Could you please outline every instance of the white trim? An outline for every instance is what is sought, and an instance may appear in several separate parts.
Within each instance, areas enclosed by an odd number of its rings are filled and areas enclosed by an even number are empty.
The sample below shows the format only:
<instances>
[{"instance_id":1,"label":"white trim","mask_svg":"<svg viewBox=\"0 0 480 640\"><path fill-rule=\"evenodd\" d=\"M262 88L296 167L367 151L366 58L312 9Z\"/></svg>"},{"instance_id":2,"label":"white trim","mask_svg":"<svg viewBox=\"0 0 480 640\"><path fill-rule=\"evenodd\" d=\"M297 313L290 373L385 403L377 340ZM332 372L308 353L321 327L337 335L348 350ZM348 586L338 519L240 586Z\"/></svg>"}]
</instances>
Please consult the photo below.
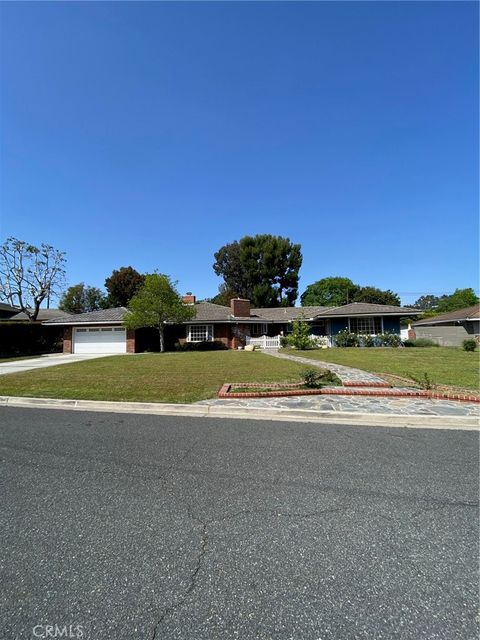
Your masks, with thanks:
<instances>
[{"instance_id":1,"label":"white trim","mask_svg":"<svg viewBox=\"0 0 480 640\"><path fill-rule=\"evenodd\" d=\"M214 342L214 324L204 323L202 324L187 324L186 327L187 331L186 332L186 343L210 342ZM191 340L191 333L193 328L197 328L200 327L206 327L206 339L199 339Z\"/></svg>"}]
</instances>

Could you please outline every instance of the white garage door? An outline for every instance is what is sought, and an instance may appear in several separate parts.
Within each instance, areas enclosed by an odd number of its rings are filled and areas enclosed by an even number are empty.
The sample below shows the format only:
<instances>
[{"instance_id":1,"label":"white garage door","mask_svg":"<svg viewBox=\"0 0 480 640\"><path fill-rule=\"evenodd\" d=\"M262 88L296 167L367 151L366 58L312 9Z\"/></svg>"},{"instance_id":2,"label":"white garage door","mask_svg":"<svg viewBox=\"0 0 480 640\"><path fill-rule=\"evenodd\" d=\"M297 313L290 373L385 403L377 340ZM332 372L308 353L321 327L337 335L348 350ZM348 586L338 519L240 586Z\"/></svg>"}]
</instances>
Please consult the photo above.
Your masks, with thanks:
<instances>
[{"instance_id":1,"label":"white garage door","mask_svg":"<svg viewBox=\"0 0 480 640\"><path fill-rule=\"evenodd\" d=\"M126 333L125 328L111 327L103 327L101 328L76 328L74 331L74 337L73 352L78 354L95 353L126 353Z\"/></svg>"}]
</instances>

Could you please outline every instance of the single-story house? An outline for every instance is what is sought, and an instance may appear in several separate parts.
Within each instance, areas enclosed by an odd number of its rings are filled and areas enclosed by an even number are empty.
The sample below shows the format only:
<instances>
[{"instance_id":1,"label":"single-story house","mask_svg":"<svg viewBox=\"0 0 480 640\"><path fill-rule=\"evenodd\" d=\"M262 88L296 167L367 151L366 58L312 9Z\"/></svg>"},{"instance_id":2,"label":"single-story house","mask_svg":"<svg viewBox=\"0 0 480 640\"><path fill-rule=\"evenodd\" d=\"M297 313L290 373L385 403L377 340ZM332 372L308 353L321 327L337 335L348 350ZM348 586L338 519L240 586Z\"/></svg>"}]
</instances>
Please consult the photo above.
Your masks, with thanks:
<instances>
[{"instance_id":1,"label":"single-story house","mask_svg":"<svg viewBox=\"0 0 480 640\"><path fill-rule=\"evenodd\" d=\"M473 338L480 342L480 304L459 310L446 313L412 323L412 327L415 332L417 338L426 338L432 340L438 344L444 346L461 346L463 341L469 338Z\"/></svg>"},{"instance_id":2,"label":"single-story house","mask_svg":"<svg viewBox=\"0 0 480 640\"><path fill-rule=\"evenodd\" d=\"M58 309L49 309L41 308L36 318L35 322L43 322L48 320L59 319L65 319L70 317L74 314ZM32 322L29 318L26 313L22 312L17 309L15 314L8 319L13 322Z\"/></svg>"},{"instance_id":3,"label":"single-story house","mask_svg":"<svg viewBox=\"0 0 480 640\"><path fill-rule=\"evenodd\" d=\"M194 305L196 310L195 318L179 325L167 325L165 332L166 348L172 348L176 344L210 341L220 341L228 348L235 349L249 343L272 347L279 346L281 336L290 333L293 320L303 317L310 325L312 335L324 340L327 345L334 346L334 336L344 329L355 333L375 335L386 332L400 334L400 317L416 315L418 310L393 306L362 303L353 303L337 307L309 307L251 308L250 301L243 299L232 299L229 307L206 302L197 303L194 296L184 296L184 303ZM64 326L64 353L134 353L158 349L158 333L151 329L128 330L122 325L127 309L119 307L48 320L43 324Z\"/></svg>"},{"instance_id":4,"label":"single-story house","mask_svg":"<svg viewBox=\"0 0 480 640\"><path fill-rule=\"evenodd\" d=\"M7 320L19 312L19 311L18 307L15 307L7 303L1 302L0 303L0 320Z\"/></svg>"}]
</instances>

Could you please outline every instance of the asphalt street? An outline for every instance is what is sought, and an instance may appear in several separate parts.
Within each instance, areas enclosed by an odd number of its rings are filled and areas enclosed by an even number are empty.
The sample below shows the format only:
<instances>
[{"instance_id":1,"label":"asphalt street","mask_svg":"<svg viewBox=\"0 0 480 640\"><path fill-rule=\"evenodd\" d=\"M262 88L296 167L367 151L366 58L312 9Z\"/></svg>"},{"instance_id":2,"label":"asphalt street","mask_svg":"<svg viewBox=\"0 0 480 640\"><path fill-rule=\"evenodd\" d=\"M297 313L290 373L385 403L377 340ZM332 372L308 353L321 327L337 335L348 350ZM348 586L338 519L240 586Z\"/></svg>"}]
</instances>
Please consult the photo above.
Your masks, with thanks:
<instances>
[{"instance_id":1,"label":"asphalt street","mask_svg":"<svg viewBox=\"0 0 480 640\"><path fill-rule=\"evenodd\" d=\"M478 493L479 451L478 432L344 426L260 421L209 419L11 408L0 408L1 551L1 638L82 637L86 640L239 640L473 639L478 637ZM53 636L56 626L70 635Z\"/></svg>"}]
</instances>

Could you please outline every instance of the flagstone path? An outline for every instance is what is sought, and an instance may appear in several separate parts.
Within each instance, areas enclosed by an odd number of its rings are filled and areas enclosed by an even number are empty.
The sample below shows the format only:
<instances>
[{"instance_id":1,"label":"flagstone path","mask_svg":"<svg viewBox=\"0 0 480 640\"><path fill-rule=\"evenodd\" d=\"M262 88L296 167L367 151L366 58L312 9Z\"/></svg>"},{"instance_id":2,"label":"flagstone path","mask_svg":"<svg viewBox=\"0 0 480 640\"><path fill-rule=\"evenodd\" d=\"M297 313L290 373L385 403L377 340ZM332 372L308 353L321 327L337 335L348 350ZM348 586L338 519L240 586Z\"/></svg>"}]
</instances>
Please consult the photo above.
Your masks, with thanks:
<instances>
[{"instance_id":1,"label":"flagstone path","mask_svg":"<svg viewBox=\"0 0 480 640\"><path fill-rule=\"evenodd\" d=\"M390 386L380 377L362 370L354 368L322 361L310 359L300 356L288 354L272 349L262 351L264 354L283 359L289 360L312 367L318 367L323 369L327 368L338 376L345 386L350 386L356 383L362 386L370 386L374 387L379 385L384 386Z\"/></svg>"}]
</instances>

